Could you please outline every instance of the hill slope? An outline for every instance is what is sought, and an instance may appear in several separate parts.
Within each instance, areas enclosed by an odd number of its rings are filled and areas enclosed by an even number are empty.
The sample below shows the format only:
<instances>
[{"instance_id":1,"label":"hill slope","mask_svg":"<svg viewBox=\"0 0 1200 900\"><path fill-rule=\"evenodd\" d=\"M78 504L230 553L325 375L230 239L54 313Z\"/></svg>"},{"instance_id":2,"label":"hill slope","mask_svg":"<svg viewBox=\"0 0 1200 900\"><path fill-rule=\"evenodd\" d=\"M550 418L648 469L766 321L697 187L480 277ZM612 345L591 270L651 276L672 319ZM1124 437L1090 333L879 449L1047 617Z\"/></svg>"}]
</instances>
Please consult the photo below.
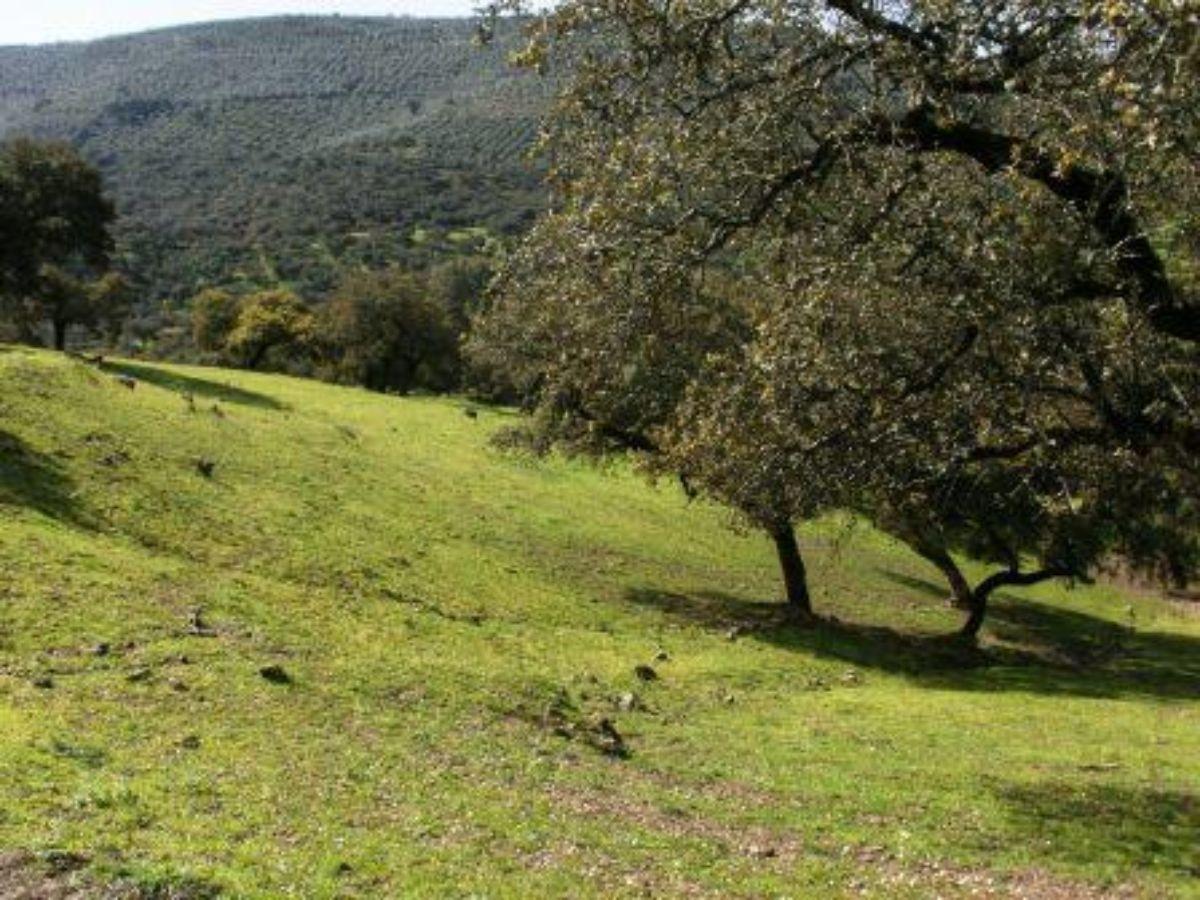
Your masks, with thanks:
<instances>
[{"instance_id":1,"label":"hill slope","mask_svg":"<svg viewBox=\"0 0 1200 900\"><path fill-rule=\"evenodd\" d=\"M403 399L252 373L126 364L104 371L42 352L0 349L0 801L0 894L37 879L64 891L118 881L153 896L278 897L504 896L1067 896L1195 895L1200 759L1200 623L1177 608L1099 588L1069 592L1053 588L999 597L986 664L963 669L929 636L953 626L931 569L874 533L830 522L804 531L818 605L843 623L800 633L778 623L775 572L765 541L727 531L724 515L623 473L503 456L486 439L509 415L488 409L468 418L454 399ZM657 680L638 679L637 665L653 666Z\"/></svg>"},{"instance_id":2,"label":"hill slope","mask_svg":"<svg viewBox=\"0 0 1200 900\"><path fill-rule=\"evenodd\" d=\"M0 48L0 135L24 133L70 140L100 166L119 204L121 253L153 295L186 296L202 281L282 278L318 289L327 284L339 259L385 261L421 252L419 228L513 230L541 204L536 175L521 158L545 100L546 84L517 73L505 62L516 32L506 30L492 47L474 45L472 24L465 20L371 19L331 17L290 17L205 24L78 44Z\"/></svg>"}]
</instances>

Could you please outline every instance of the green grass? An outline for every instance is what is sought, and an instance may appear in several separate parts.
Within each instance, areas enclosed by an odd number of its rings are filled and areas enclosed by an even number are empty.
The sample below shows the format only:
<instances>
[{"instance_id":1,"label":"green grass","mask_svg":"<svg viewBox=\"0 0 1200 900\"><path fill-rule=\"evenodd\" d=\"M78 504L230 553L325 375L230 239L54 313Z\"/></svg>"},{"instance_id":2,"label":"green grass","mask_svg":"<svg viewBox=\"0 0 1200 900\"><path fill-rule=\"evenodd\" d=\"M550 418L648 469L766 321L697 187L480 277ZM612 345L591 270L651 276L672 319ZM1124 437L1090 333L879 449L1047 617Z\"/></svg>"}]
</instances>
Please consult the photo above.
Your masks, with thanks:
<instances>
[{"instance_id":1,"label":"green grass","mask_svg":"<svg viewBox=\"0 0 1200 900\"><path fill-rule=\"evenodd\" d=\"M812 632L779 624L776 573L766 541L731 531L725 514L623 472L500 454L487 439L511 414L484 408L472 419L456 399L400 399L282 377L130 363L104 371L46 353L0 349L0 849L83 854L94 882L210 885L233 897L552 896L950 896L972 892L1077 897L1115 885L1153 896L1199 896L1200 620L1179 606L1106 588L1047 587L998 597L983 657L967 665L933 637L956 626L931 568L882 536L838 520L803 530L817 604L838 622ZM611 719L629 751L625 758L605 754L601 718ZM293 683L271 684L258 671L281 665ZM660 679L639 682L636 665L652 664ZM117 370L140 380L132 391L116 381ZM199 473L197 459L216 462L211 479Z\"/></svg>"}]
</instances>

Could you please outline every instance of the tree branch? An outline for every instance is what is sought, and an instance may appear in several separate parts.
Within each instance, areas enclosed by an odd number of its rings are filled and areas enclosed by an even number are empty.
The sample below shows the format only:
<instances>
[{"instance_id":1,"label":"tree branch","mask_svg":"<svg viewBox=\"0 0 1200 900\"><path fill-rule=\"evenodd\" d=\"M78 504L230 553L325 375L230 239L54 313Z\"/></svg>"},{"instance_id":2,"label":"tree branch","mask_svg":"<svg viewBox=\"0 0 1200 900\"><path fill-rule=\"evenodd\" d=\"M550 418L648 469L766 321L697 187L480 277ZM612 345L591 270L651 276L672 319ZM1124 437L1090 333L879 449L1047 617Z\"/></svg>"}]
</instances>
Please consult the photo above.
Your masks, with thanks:
<instances>
[{"instance_id":1,"label":"tree branch","mask_svg":"<svg viewBox=\"0 0 1200 900\"><path fill-rule=\"evenodd\" d=\"M1074 165L1063 168L1043 149L1011 136L959 122L940 124L930 109L920 106L898 121L887 118L878 122L877 138L923 152L946 151L964 155L992 173L1009 170L1040 183L1075 209L1103 239L1107 247L1115 253L1117 270L1136 285L1132 305L1158 331L1191 342L1200 342L1200 306L1177 297L1162 261L1133 215L1127 182L1119 172L1095 170Z\"/></svg>"},{"instance_id":2,"label":"tree branch","mask_svg":"<svg viewBox=\"0 0 1200 900\"><path fill-rule=\"evenodd\" d=\"M1077 577L1078 573L1073 568L1063 565L1052 565L1030 572L1023 572L1013 569L997 572L988 577L976 587L974 593L979 597L985 598L998 588L1009 586L1032 586L1045 581L1057 578Z\"/></svg>"}]
</instances>

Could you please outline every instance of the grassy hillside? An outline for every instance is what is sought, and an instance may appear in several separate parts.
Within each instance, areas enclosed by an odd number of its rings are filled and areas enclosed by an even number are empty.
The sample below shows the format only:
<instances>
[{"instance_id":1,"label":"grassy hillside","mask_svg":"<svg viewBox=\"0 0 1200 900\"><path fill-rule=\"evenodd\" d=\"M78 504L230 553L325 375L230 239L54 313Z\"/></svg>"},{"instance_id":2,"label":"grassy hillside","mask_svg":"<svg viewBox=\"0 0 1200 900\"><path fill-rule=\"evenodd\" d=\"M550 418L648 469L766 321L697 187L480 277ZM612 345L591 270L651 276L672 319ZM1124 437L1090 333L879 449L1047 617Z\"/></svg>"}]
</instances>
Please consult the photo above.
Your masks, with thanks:
<instances>
[{"instance_id":1,"label":"grassy hillside","mask_svg":"<svg viewBox=\"0 0 1200 900\"><path fill-rule=\"evenodd\" d=\"M495 45L483 49L473 43L474 27L468 20L368 19L333 17L291 17L205 24L86 43L0 49L0 134L27 133L70 140L102 169L122 213L120 244L125 263L145 279L150 298L189 296L200 282L285 279L315 290L327 285L340 260L380 262L419 255L440 238L452 246L473 228L497 234L518 228L541 202L536 175L521 159L545 102L545 83L516 73L505 61L516 31L505 30Z\"/></svg>"},{"instance_id":2,"label":"grassy hillside","mask_svg":"<svg viewBox=\"0 0 1200 900\"><path fill-rule=\"evenodd\" d=\"M813 633L779 625L775 571L764 540L731 532L721 511L687 504L673 487L650 488L627 473L500 455L487 439L510 415L445 399L400 399L268 375L126 364L104 371L42 352L0 351L0 895L35 882L73 897L108 883L141 897L646 896L1197 896L1200 762L1200 620L1180 607L1102 587L1001 595L983 656L969 665L931 637L955 624L931 569L879 535L832 521L804 531L818 605L839 621Z\"/></svg>"}]
</instances>

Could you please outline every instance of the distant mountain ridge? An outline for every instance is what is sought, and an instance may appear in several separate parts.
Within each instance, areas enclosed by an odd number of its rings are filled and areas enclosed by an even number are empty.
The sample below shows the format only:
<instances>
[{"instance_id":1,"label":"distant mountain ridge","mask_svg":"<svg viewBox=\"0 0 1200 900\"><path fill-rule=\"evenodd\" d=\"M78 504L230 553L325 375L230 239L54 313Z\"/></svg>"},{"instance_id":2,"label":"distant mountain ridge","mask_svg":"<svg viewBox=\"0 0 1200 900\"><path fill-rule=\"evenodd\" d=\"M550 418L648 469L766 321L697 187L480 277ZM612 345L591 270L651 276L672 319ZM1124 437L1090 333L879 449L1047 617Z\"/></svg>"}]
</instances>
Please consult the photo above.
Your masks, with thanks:
<instances>
[{"instance_id":1,"label":"distant mountain ridge","mask_svg":"<svg viewBox=\"0 0 1200 900\"><path fill-rule=\"evenodd\" d=\"M146 295L178 301L206 283L286 281L314 291L325 288L344 265L418 259L441 245L452 247L520 229L542 204L538 175L524 158L549 95L549 85L508 65L507 56L518 36L510 27L492 45L478 46L472 21L460 19L357 18L332 16L252 19L187 26L75 44L0 47L0 137L22 134L68 139L101 168L122 216L118 232L122 262L141 278Z\"/></svg>"}]
</instances>

